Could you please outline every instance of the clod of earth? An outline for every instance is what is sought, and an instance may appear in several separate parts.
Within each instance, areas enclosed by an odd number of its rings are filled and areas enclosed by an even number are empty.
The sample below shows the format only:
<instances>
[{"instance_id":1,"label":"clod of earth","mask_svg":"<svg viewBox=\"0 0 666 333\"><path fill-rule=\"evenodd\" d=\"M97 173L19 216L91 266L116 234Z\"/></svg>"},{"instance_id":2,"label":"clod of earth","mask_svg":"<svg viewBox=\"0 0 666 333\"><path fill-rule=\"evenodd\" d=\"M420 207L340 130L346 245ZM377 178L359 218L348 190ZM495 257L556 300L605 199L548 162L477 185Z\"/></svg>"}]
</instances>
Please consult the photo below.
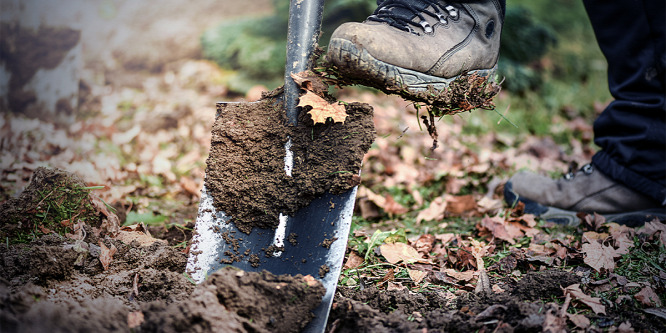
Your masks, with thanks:
<instances>
[{"instance_id":1,"label":"clod of earth","mask_svg":"<svg viewBox=\"0 0 666 333\"><path fill-rule=\"evenodd\" d=\"M213 198L215 207L231 217L239 230L248 233L255 227L268 229L277 227L279 214L292 215L300 208L306 206L315 198L327 192L338 194L349 190L361 182L358 175L363 157L373 141L375 135L372 107L361 103L351 103L343 105L347 115L343 122L314 123L306 106L300 114L298 126L288 126L281 96L278 91L266 94L260 101L252 103L218 103L218 114L212 130L211 148L206 171L206 187ZM285 171L285 145L290 139L293 156L292 176L288 176Z\"/></svg>"}]
</instances>

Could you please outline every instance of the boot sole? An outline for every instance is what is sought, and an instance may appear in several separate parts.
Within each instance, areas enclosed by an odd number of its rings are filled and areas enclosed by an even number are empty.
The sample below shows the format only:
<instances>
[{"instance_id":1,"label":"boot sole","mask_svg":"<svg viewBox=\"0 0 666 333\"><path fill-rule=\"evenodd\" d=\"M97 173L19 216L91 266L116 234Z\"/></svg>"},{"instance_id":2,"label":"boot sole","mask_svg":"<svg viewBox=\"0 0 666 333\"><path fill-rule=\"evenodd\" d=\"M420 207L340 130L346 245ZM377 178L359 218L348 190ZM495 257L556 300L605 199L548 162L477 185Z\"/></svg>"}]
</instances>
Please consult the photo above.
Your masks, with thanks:
<instances>
[{"instance_id":1,"label":"boot sole","mask_svg":"<svg viewBox=\"0 0 666 333\"><path fill-rule=\"evenodd\" d=\"M439 91L446 89L451 82L464 75L475 75L492 79L496 70L497 65L490 69L473 70L450 78L437 77L386 63L373 57L366 49L360 48L350 40L336 38L330 40L328 56L330 61L337 66L339 71L350 78L361 81L365 85L369 85L388 93L404 92L416 99L421 99L423 94L432 90Z\"/></svg>"},{"instance_id":2,"label":"boot sole","mask_svg":"<svg viewBox=\"0 0 666 333\"><path fill-rule=\"evenodd\" d=\"M505 202L510 206L515 206L519 201L525 204L524 212L534 215L546 221L574 227L580 225L580 219L577 215L577 212L543 205L530 199L523 198L513 191L511 181L504 186L504 194ZM639 227L657 218L661 221L666 221L666 209L662 208L654 208L645 210L612 214L600 214L605 218L607 222L613 222L630 227Z\"/></svg>"}]
</instances>

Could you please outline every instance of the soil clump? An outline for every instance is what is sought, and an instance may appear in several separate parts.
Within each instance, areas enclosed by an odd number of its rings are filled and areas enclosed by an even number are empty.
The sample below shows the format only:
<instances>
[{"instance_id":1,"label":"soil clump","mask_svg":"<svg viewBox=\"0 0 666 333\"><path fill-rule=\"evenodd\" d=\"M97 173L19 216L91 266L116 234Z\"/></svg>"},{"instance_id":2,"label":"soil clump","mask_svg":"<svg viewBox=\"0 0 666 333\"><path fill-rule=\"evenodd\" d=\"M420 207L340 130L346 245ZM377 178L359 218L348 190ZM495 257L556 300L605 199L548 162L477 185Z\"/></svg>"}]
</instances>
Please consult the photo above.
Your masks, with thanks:
<instances>
[{"instance_id":1,"label":"soil clump","mask_svg":"<svg viewBox=\"0 0 666 333\"><path fill-rule=\"evenodd\" d=\"M260 101L252 103L219 103L217 117L213 126L211 148L206 171L206 188L213 198L215 207L231 217L239 230L249 234L253 227L268 229L277 227L280 213L290 215L325 193L339 194L351 189L360 183L359 172L363 156L371 146L375 135L372 107L361 103L346 103L347 118L344 123L328 121L324 124L314 124L306 109L300 112L298 126L288 126L280 90L265 95ZM290 150L293 154L293 168L289 177L285 170L285 143L291 142Z\"/></svg>"},{"instance_id":2,"label":"soil clump","mask_svg":"<svg viewBox=\"0 0 666 333\"><path fill-rule=\"evenodd\" d=\"M115 236L96 232L91 224L100 220L87 219L76 222L81 228L75 231L58 233L54 231L35 236L29 241L3 245L0 254L0 331L5 332L112 332L133 330L137 332L215 332L219 331L242 332L299 332L313 317L311 310L318 306L325 291L324 287L312 277L282 275L278 276L266 272L252 273L229 268L213 273L202 285L196 286L186 273L187 253L176 246L169 246L167 241L152 238L145 228L121 228ZM59 188L70 188L55 180L69 179L79 186L83 182L67 172L43 169L34 175L26 192L19 197L30 208L42 199L34 193L42 193L53 184L58 184ZM0 225L0 230L4 235L18 227L7 221ZM1 206L11 212L16 212L16 201ZM142 237L126 237L128 233L142 234Z\"/></svg>"}]
</instances>

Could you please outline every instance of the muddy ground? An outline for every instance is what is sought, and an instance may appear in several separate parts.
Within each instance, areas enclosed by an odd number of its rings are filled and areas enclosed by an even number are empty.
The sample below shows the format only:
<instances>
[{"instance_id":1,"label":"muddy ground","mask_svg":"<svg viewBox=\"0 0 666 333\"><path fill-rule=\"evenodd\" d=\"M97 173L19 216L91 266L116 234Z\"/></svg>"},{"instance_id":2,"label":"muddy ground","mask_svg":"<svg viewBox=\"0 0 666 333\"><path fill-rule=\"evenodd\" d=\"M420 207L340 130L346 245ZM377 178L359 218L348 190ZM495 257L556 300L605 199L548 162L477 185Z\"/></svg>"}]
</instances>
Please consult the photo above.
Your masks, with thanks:
<instances>
[{"instance_id":1,"label":"muddy ground","mask_svg":"<svg viewBox=\"0 0 666 333\"><path fill-rule=\"evenodd\" d=\"M3 216L13 216L0 224L0 230L7 241L0 254L0 327L3 332L111 332L125 331L148 332L298 332L308 323L324 292L323 286L312 277L249 273L228 267L213 274L197 287L185 273L188 249L174 246L192 235L182 232L159 233L164 239L154 238L148 229L141 225L116 229L107 225L113 221L113 212L94 205L94 195L88 194L80 200L88 214L76 224L59 230L47 223L49 216L33 219L56 195L48 195L64 188L65 193L77 192L82 182L67 172L39 169L30 185L21 197L7 201L1 207ZM465 288L454 288L435 274L427 277L431 287L420 291L378 289L376 282L361 280L358 286L338 288L327 326L326 332L526 332L547 330L561 315L557 299L562 299L564 287L581 282L585 274L577 271L561 271L555 268L530 272L520 278L503 275L493 275L491 266L490 284L496 286L491 290L469 291ZM627 320L636 331L657 332L662 324L658 318L632 312L611 313L591 317L598 325L592 331L618 325ZM23 229L33 230L32 239L26 242L16 242L15 235Z\"/></svg>"}]
</instances>

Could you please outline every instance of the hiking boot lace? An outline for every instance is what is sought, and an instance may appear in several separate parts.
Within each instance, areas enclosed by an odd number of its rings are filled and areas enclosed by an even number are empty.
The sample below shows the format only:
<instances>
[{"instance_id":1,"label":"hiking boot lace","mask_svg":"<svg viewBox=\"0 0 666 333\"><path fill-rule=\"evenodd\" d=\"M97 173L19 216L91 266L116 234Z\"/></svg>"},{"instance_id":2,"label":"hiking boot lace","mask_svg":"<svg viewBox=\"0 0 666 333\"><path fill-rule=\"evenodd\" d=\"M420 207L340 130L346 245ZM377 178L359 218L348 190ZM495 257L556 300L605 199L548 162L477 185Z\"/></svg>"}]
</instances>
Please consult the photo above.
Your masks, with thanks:
<instances>
[{"instance_id":1,"label":"hiking boot lace","mask_svg":"<svg viewBox=\"0 0 666 333\"><path fill-rule=\"evenodd\" d=\"M584 173L585 175L589 175L593 173L594 169L592 165L591 164L587 164L578 170ZM570 165L569 172L565 174L563 178L568 181L574 179L576 174L573 170L573 169Z\"/></svg>"},{"instance_id":2,"label":"hiking boot lace","mask_svg":"<svg viewBox=\"0 0 666 333\"><path fill-rule=\"evenodd\" d=\"M425 14L438 19L440 23L446 25L451 20L457 20L459 17L459 10L455 7L451 5L446 5L437 0L420 0L422 3L427 4L426 9L420 9L413 5L414 0L383 0L378 6L373 15L369 16L368 20L379 22L385 22L401 30L413 33L418 34L411 26L422 29L427 34L433 33L433 27L426 21ZM417 22L412 21L414 17L418 17L421 21ZM429 7L433 8L434 12L427 9ZM411 12L412 15L404 15Z\"/></svg>"}]
</instances>

